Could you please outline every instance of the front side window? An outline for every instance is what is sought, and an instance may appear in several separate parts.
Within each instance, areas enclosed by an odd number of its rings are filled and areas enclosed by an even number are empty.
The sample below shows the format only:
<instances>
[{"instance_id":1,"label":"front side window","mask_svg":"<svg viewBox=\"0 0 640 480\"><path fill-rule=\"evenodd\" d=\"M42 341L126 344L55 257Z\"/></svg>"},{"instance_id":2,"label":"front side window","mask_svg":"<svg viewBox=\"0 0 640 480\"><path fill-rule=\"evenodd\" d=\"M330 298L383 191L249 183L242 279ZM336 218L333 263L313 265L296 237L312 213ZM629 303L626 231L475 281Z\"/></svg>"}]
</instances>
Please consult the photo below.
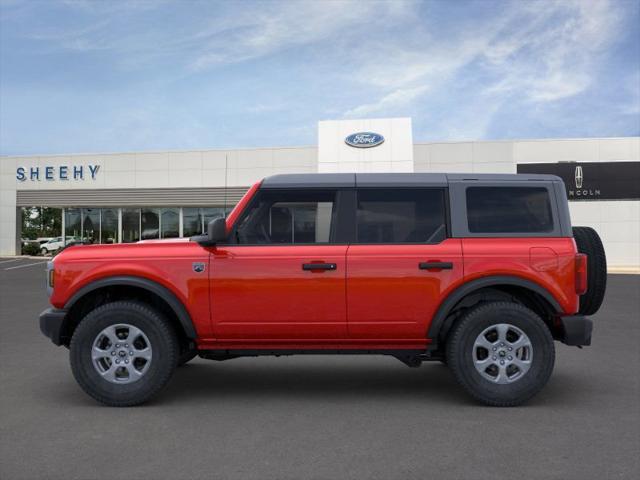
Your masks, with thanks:
<instances>
[{"instance_id":1,"label":"front side window","mask_svg":"<svg viewBox=\"0 0 640 480\"><path fill-rule=\"evenodd\" d=\"M335 220L335 191L267 191L261 192L257 200L243 216L235 233L235 241L239 244L302 244L327 243L331 241Z\"/></svg>"},{"instance_id":2,"label":"front side window","mask_svg":"<svg viewBox=\"0 0 640 480\"><path fill-rule=\"evenodd\" d=\"M438 243L446 239L446 223L444 189L362 189L357 192L357 243L367 244L394 243Z\"/></svg>"},{"instance_id":3,"label":"front side window","mask_svg":"<svg viewBox=\"0 0 640 480\"><path fill-rule=\"evenodd\" d=\"M466 197L468 224L469 231L473 233L540 233L553 231L554 226L548 189L542 187L469 187L466 191Z\"/></svg>"}]
</instances>

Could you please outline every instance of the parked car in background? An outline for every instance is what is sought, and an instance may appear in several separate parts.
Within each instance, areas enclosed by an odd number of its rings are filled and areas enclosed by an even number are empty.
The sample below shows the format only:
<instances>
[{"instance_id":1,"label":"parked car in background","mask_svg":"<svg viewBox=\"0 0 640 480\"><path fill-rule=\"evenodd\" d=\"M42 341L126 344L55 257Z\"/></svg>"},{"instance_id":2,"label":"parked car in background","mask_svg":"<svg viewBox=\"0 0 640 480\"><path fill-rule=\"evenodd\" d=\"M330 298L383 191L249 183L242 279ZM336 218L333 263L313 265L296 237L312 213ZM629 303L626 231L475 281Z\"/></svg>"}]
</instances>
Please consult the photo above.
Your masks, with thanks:
<instances>
[{"instance_id":1,"label":"parked car in background","mask_svg":"<svg viewBox=\"0 0 640 480\"><path fill-rule=\"evenodd\" d=\"M41 244L40 249L40 254L45 255L52 254L60 249L64 246L76 241L75 237L68 237L63 243L63 237L54 237L45 242Z\"/></svg>"}]
</instances>

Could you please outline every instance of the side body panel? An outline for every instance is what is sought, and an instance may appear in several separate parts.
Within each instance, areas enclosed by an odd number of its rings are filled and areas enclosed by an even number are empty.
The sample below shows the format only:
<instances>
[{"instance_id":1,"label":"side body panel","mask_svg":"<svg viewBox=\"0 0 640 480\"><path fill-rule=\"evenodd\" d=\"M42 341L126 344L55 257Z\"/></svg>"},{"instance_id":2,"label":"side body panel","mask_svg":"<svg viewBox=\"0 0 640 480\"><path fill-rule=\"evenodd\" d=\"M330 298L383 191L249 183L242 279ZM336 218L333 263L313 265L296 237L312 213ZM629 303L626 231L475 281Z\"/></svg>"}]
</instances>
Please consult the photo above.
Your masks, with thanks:
<instances>
[{"instance_id":1,"label":"side body panel","mask_svg":"<svg viewBox=\"0 0 640 480\"><path fill-rule=\"evenodd\" d=\"M183 240L104 245L70 247L54 259L56 275L55 286L50 302L55 308L64 308L75 293L97 280L115 276L132 276L150 280L165 287L185 306L190 316L199 338L211 337L212 333L209 309L209 281L208 276L209 252L196 243ZM205 270L199 273L194 272L193 263L205 264Z\"/></svg>"},{"instance_id":2,"label":"side body panel","mask_svg":"<svg viewBox=\"0 0 640 480\"><path fill-rule=\"evenodd\" d=\"M361 340L426 342L425 335L433 315L442 300L464 277L461 239L448 239L438 244L370 245L351 245L347 257L347 300L350 338ZM452 269L419 269L422 262L450 262Z\"/></svg>"},{"instance_id":3,"label":"side body panel","mask_svg":"<svg viewBox=\"0 0 640 480\"><path fill-rule=\"evenodd\" d=\"M577 313L579 298L575 291L575 260L576 248L573 238L559 237L555 238L462 238L462 247L464 258L465 283L470 282L478 278L503 275L519 277L532 282L547 290L558 301L565 315L571 315Z\"/></svg>"},{"instance_id":4,"label":"side body panel","mask_svg":"<svg viewBox=\"0 0 640 480\"><path fill-rule=\"evenodd\" d=\"M211 304L215 334L218 344L232 345L247 341L268 344L273 341L288 343L313 340L317 342L332 341L347 338L345 292L346 245L233 246L226 245L212 249L211 274ZM336 264L333 270L303 270L303 264Z\"/></svg>"}]
</instances>

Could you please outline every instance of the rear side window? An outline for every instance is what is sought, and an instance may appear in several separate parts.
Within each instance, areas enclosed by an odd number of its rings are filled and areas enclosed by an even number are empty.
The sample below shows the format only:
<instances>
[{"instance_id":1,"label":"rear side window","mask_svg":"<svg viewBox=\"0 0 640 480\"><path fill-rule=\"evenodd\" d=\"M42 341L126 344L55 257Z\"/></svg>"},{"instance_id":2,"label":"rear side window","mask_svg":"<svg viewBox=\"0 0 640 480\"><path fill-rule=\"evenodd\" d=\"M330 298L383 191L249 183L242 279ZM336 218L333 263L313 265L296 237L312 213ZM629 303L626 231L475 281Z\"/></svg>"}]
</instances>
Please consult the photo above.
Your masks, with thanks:
<instances>
[{"instance_id":1,"label":"rear side window","mask_svg":"<svg viewBox=\"0 0 640 480\"><path fill-rule=\"evenodd\" d=\"M357 243L371 244L382 243L438 243L446 238L446 221L444 193L443 189L364 189L357 192Z\"/></svg>"},{"instance_id":2,"label":"rear side window","mask_svg":"<svg viewBox=\"0 0 640 480\"><path fill-rule=\"evenodd\" d=\"M469 231L473 233L536 233L551 232L554 228L549 193L546 188L538 187L469 187L466 191L466 200Z\"/></svg>"}]
</instances>

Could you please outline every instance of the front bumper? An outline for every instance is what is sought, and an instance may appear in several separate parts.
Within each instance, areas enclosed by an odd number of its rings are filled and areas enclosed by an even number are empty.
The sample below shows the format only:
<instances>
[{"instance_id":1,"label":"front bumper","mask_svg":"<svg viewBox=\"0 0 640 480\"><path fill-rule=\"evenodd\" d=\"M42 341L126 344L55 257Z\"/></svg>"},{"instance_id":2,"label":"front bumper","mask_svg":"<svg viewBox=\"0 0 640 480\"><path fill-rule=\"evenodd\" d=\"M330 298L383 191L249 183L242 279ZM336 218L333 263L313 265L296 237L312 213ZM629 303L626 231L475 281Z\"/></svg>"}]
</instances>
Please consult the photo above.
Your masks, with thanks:
<instances>
[{"instance_id":1,"label":"front bumper","mask_svg":"<svg viewBox=\"0 0 640 480\"><path fill-rule=\"evenodd\" d=\"M561 329L561 342L571 346L586 346L591 345L591 339L593 326L593 322L590 318L580 315L574 315L572 316L568 316L560 317Z\"/></svg>"},{"instance_id":2,"label":"front bumper","mask_svg":"<svg viewBox=\"0 0 640 480\"><path fill-rule=\"evenodd\" d=\"M50 339L56 345L62 345L64 340L63 335L63 328L67 311L53 308L48 308L41 313L39 317L40 329L43 334Z\"/></svg>"}]
</instances>

